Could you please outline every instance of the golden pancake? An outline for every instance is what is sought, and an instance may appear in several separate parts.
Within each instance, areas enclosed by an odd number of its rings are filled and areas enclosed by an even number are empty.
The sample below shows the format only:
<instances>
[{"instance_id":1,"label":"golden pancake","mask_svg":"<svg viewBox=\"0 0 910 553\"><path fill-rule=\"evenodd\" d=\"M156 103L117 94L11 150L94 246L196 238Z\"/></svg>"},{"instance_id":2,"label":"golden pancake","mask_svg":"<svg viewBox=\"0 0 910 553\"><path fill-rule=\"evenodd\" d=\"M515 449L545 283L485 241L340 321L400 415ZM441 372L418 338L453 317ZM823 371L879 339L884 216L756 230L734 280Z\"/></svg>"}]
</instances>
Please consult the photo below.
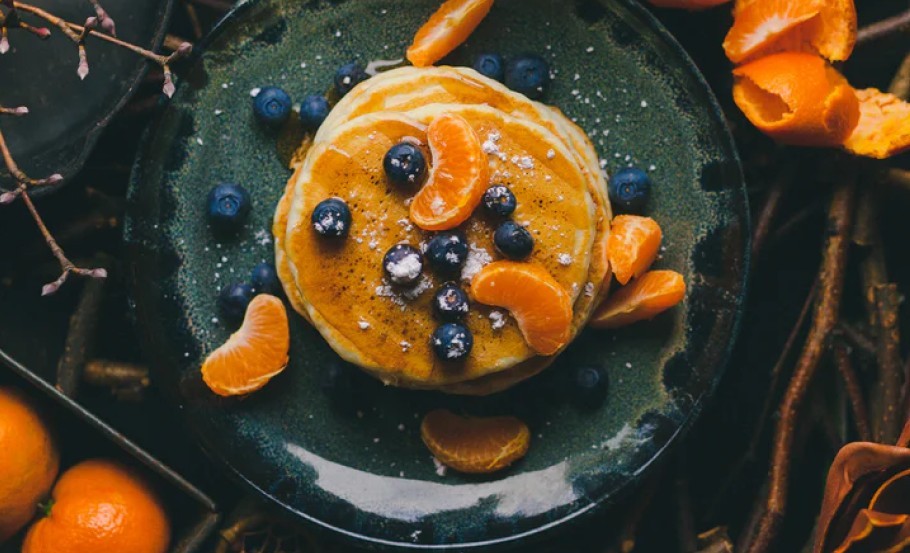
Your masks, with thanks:
<instances>
[{"instance_id":1,"label":"golden pancake","mask_svg":"<svg viewBox=\"0 0 910 553\"><path fill-rule=\"evenodd\" d=\"M594 206L585 178L568 149L545 128L509 116L486 106L433 105L412 111L413 119L394 113L369 114L345 124L313 148L303 169L297 176L284 246L303 306L317 328L343 357L390 383L426 387L464 381L506 370L534 356L511 319L501 328L494 329L490 315L495 309L475 304L466 324L475 336L475 347L467 362L451 367L436 360L428 339L436 325L430 309L431 292L442 282L428 271L416 290L400 291L382 281L381 257L389 247L404 240L416 246L430 236L409 223L406 201L414 192L388 186L382 168L382 159L387 149L405 137L422 138L425 124L442 112L454 112L467 119L482 137L498 136L498 148L506 157L491 156L491 165L499 179L507 177L520 202L514 219L528 225L537 242L532 258L546 267L574 297L580 297L587 281L596 228ZM309 215L318 202L335 195L347 200L355 217L350 236L341 243L326 241L309 228ZM476 268L478 259L495 256L490 237L494 226L477 214L464 226L474 253L468 263Z\"/></svg>"}]
</instances>

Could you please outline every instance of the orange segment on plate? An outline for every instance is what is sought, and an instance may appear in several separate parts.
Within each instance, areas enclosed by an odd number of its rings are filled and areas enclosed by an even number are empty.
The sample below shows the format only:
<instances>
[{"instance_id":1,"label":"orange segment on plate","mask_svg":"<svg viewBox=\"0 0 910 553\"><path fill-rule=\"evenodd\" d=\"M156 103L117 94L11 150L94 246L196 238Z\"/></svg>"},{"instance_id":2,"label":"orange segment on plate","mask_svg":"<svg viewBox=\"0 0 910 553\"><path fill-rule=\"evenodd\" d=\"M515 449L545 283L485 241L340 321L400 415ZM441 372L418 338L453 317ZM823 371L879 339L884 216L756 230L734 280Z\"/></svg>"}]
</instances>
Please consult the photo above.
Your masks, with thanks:
<instances>
[{"instance_id":1,"label":"orange segment on plate","mask_svg":"<svg viewBox=\"0 0 910 553\"><path fill-rule=\"evenodd\" d=\"M242 326L227 341L208 356L201 369L203 380L214 393L223 396L248 394L265 386L269 380L284 370L288 362L289 340L289 330L286 310L280 299L270 295L262 294L255 297L248 306Z\"/></svg>"},{"instance_id":2,"label":"orange segment on plate","mask_svg":"<svg viewBox=\"0 0 910 553\"><path fill-rule=\"evenodd\" d=\"M466 473L490 473L503 469L523 457L528 450L530 439L530 431L526 424L514 417L499 417L479 418L458 416L444 409L440 409L431 412L424 417L421 427L421 437L428 448L440 462L458 471Z\"/></svg>"},{"instance_id":3,"label":"orange segment on plate","mask_svg":"<svg viewBox=\"0 0 910 553\"><path fill-rule=\"evenodd\" d=\"M615 292L600 306L591 319L590 325L596 328L617 328L651 318L681 302L685 295L686 287L682 275L674 271L658 270L648 272Z\"/></svg>"},{"instance_id":4,"label":"orange segment on plate","mask_svg":"<svg viewBox=\"0 0 910 553\"><path fill-rule=\"evenodd\" d=\"M417 67L424 67L429 66L441 59L466 40L486 16L489 12L493 4L493 0L447 0L440 7L418 31L406 54L408 60Z\"/></svg>"},{"instance_id":5,"label":"orange segment on plate","mask_svg":"<svg viewBox=\"0 0 910 553\"><path fill-rule=\"evenodd\" d=\"M22 553L166 553L169 544L171 533L169 520L160 499L147 483L130 469L116 462L100 459L94 459L79 463L65 472L54 487L47 514L31 527L22 546Z\"/></svg>"},{"instance_id":6,"label":"orange segment on plate","mask_svg":"<svg viewBox=\"0 0 910 553\"><path fill-rule=\"evenodd\" d=\"M829 60L838 61L846 60L852 52L856 40L857 16L853 0L739 0L736 5L733 25L725 38L724 49L729 59L737 64L760 58L773 53L790 51L816 53Z\"/></svg>"},{"instance_id":7,"label":"orange segment on plate","mask_svg":"<svg viewBox=\"0 0 910 553\"><path fill-rule=\"evenodd\" d=\"M607 254L610 265L617 280L620 284L625 285L634 277L638 277L648 270L658 255L663 233L658 223L651 218L631 215L621 215L614 218L612 224L607 246Z\"/></svg>"},{"instance_id":8,"label":"orange segment on plate","mask_svg":"<svg viewBox=\"0 0 910 553\"><path fill-rule=\"evenodd\" d=\"M533 263L522 263L510 261L498 261L489 264L475 275L471 283L471 295L478 302L508 309L516 320L525 340L533 351L541 355L553 355L569 342L573 314L571 297L563 287L540 265Z\"/></svg>"},{"instance_id":9,"label":"orange segment on plate","mask_svg":"<svg viewBox=\"0 0 910 553\"><path fill-rule=\"evenodd\" d=\"M736 103L753 125L779 142L796 145L815 146L839 146L855 128L859 119L859 103L854 91L844 78L823 59L817 55L793 52L773 54L735 69L733 95Z\"/></svg>"},{"instance_id":10,"label":"orange segment on plate","mask_svg":"<svg viewBox=\"0 0 910 553\"><path fill-rule=\"evenodd\" d=\"M442 230L454 228L468 219L479 204L488 185L489 173L487 157L482 148L481 140L468 122L460 116L453 114L444 114L433 119L427 130L427 139L431 150L432 164L427 182L415 196L410 206L409 214L412 221L423 230Z\"/></svg>"},{"instance_id":11,"label":"orange segment on plate","mask_svg":"<svg viewBox=\"0 0 910 553\"><path fill-rule=\"evenodd\" d=\"M859 123L843 144L846 149L855 154L874 158L883 159L910 150L910 103L904 102L895 95L882 92L876 89L856 90L860 108Z\"/></svg>"},{"instance_id":12,"label":"orange segment on plate","mask_svg":"<svg viewBox=\"0 0 910 553\"><path fill-rule=\"evenodd\" d=\"M730 2L730 0L648 0L651 4L658 7L675 8L679 8L691 10L698 10L710 8Z\"/></svg>"}]
</instances>

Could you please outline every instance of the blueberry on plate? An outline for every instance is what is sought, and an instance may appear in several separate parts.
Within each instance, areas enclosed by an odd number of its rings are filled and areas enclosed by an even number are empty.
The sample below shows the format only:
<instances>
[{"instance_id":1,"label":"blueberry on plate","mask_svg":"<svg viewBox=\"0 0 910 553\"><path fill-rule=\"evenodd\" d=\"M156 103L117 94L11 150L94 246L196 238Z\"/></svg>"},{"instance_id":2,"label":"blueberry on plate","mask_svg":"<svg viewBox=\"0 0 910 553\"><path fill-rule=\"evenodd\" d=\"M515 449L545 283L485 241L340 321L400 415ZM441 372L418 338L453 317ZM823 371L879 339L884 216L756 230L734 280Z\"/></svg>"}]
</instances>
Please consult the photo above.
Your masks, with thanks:
<instances>
[{"instance_id":1,"label":"blueberry on plate","mask_svg":"<svg viewBox=\"0 0 910 553\"><path fill-rule=\"evenodd\" d=\"M508 258L518 260L524 259L532 252L534 245L534 240L530 233L522 226L510 220L502 223L496 230L493 237L494 245L501 254Z\"/></svg>"},{"instance_id":2,"label":"blueberry on plate","mask_svg":"<svg viewBox=\"0 0 910 553\"><path fill-rule=\"evenodd\" d=\"M363 81L367 80L369 76L366 73L363 67L355 62L341 66L337 71L334 77L334 85L337 93L343 97L349 92L358 84Z\"/></svg>"},{"instance_id":3,"label":"blueberry on plate","mask_svg":"<svg viewBox=\"0 0 910 553\"><path fill-rule=\"evenodd\" d=\"M502 56L496 53L486 53L478 55L475 61L473 67L476 71L489 78L502 82L505 74L505 63Z\"/></svg>"},{"instance_id":4,"label":"blueberry on plate","mask_svg":"<svg viewBox=\"0 0 910 553\"><path fill-rule=\"evenodd\" d=\"M515 210L517 206L517 201L513 193L508 186L500 184L491 186L487 189L483 197L483 206L492 214L505 217L511 215Z\"/></svg>"},{"instance_id":5,"label":"blueberry on plate","mask_svg":"<svg viewBox=\"0 0 910 553\"><path fill-rule=\"evenodd\" d=\"M436 234L429 242L427 246L427 257L430 264L436 271L445 274L453 274L459 271L467 259L468 249L467 239L463 232L457 231L446 231Z\"/></svg>"},{"instance_id":6,"label":"blueberry on plate","mask_svg":"<svg viewBox=\"0 0 910 553\"><path fill-rule=\"evenodd\" d=\"M423 267L423 258L419 250L407 244L397 244L388 250L383 259L383 270L387 278L394 284L406 286L415 284L422 275Z\"/></svg>"},{"instance_id":7,"label":"blueberry on plate","mask_svg":"<svg viewBox=\"0 0 910 553\"><path fill-rule=\"evenodd\" d=\"M251 210L251 197L247 190L240 185L228 183L222 183L212 188L207 198L208 212L208 218L212 224L222 230L235 229L242 225Z\"/></svg>"},{"instance_id":8,"label":"blueberry on plate","mask_svg":"<svg viewBox=\"0 0 910 553\"><path fill-rule=\"evenodd\" d=\"M548 86L550 79L549 64L541 57L534 54L526 54L514 58L508 63L505 73L505 84L514 91L521 93L532 99L540 99L544 94Z\"/></svg>"},{"instance_id":9,"label":"blueberry on plate","mask_svg":"<svg viewBox=\"0 0 910 553\"><path fill-rule=\"evenodd\" d=\"M426 159L420 148L407 142L402 142L391 147L384 157L383 164L385 172L389 180L398 185L413 185L421 182L426 174Z\"/></svg>"},{"instance_id":10,"label":"blueberry on plate","mask_svg":"<svg viewBox=\"0 0 910 553\"><path fill-rule=\"evenodd\" d=\"M446 323L437 328L433 334L431 340L431 344L436 355L440 360L452 362L464 360L470 353L473 347L473 337L469 329L462 325L457 323Z\"/></svg>"},{"instance_id":11,"label":"blueberry on plate","mask_svg":"<svg viewBox=\"0 0 910 553\"><path fill-rule=\"evenodd\" d=\"M606 372L603 368L594 366L581 366L574 369L572 373L572 384L574 396L578 403L584 407L595 407L603 402L606 397L608 389L608 381Z\"/></svg>"},{"instance_id":12,"label":"blueberry on plate","mask_svg":"<svg viewBox=\"0 0 910 553\"><path fill-rule=\"evenodd\" d=\"M224 318L231 322L239 322L243 320L247 307L251 301L255 294L252 286L245 283L234 283L225 285L221 290L218 299L219 310Z\"/></svg>"},{"instance_id":13,"label":"blueberry on plate","mask_svg":"<svg viewBox=\"0 0 910 553\"><path fill-rule=\"evenodd\" d=\"M253 99L253 111L254 115L259 122L270 127L277 127L282 125L288 118L291 112L292 104L290 96L281 88L269 86L270 87L263 87Z\"/></svg>"},{"instance_id":14,"label":"blueberry on plate","mask_svg":"<svg viewBox=\"0 0 910 553\"><path fill-rule=\"evenodd\" d=\"M435 294L433 307L436 314L441 320L448 321L456 321L465 317L469 311L469 299L467 293L457 285L453 283L447 283L440 288Z\"/></svg>"},{"instance_id":15,"label":"blueberry on plate","mask_svg":"<svg viewBox=\"0 0 910 553\"><path fill-rule=\"evenodd\" d=\"M316 205L311 217L311 221L314 229L319 235L332 238L343 237L348 234L352 220L351 213L346 203L341 198L329 198Z\"/></svg>"},{"instance_id":16,"label":"blueberry on plate","mask_svg":"<svg viewBox=\"0 0 910 553\"><path fill-rule=\"evenodd\" d=\"M625 168L612 175L609 181L608 189L610 202L619 212L634 214L640 214L646 206L650 197L651 181L648 175L643 171L637 168Z\"/></svg>"},{"instance_id":17,"label":"blueberry on plate","mask_svg":"<svg viewBox=\"0 0 910 553\"><path fill-rule=\"evenodd\" d=\"M327 117L330 111L330 107L327 99L322 95L311 95L304 98L301 103L299 117L301 123L305 130L310 131L316 131L321 125Z\"/></svg>"},{"instance_id":18,"label":"blueberry on plate","mask_svg":"<svg viewBox=\"0 0 910 553\"><path fill-rule=\"evenodd\" d=\"M264 262L259 264L254 267L251 273L251 281L255 294L265 293L275 296L279 296L282 290L282 287L275 268L273 264Z\"/></svg>"}]
</instances>

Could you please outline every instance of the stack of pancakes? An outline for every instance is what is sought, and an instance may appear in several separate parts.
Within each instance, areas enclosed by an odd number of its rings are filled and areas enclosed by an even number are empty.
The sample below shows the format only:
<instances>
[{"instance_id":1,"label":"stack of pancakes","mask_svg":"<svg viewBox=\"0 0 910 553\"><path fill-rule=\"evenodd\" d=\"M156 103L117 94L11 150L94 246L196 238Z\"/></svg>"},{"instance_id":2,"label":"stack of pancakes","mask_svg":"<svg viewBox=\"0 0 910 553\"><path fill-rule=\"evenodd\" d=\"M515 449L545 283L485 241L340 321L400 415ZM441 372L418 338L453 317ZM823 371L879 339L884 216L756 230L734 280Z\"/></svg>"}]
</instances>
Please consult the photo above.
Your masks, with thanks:
<instances>
[{"instance_id":1,"label":"stack of pancakes","mask_svg":"<svg viewBox=\"0 0 910 553\"><path fill-rule=\"evenodd\" d=\"M596 152L584 132L558 110L533 101L468 68L444 67L419 68L407 67L380 74L358 85L335 106L299 163L276 210L273 229L278 273L291 303L342 357L390 385L480 396L500 391L545 369L556 356L538 356L525 342L515 321L503 310L473 302L465 323L474 336L474 349L466 360L457 364L442 362L434 354L429 338L438 324L431 309L434 292L447 281L426 265L420 281L412 288L399 288L383 278L382 257L394 244L407 243L424 250L432 235L409 221L409 202L418 190L389 183L383 169L383 157L391 147L405 140L426 147L426 127L438 114L453 113L465 118L479 135L490 165L490 184L507 184L519 201L512 219L529 229L536 243L528 261L543 265L574 299L571 338L575 338L607 291L610 275L605 250L612 216ZM501 258L491 240L498 222L480 209L461 228L471 247L458 284L468 291L471 277L485 264ZM312 230L311 215L317 203L334 196L345 200L353 214L350 232L346 239L326 239ZM429 148L424 148L431 169Z\"/></svg>"}]
</instances>

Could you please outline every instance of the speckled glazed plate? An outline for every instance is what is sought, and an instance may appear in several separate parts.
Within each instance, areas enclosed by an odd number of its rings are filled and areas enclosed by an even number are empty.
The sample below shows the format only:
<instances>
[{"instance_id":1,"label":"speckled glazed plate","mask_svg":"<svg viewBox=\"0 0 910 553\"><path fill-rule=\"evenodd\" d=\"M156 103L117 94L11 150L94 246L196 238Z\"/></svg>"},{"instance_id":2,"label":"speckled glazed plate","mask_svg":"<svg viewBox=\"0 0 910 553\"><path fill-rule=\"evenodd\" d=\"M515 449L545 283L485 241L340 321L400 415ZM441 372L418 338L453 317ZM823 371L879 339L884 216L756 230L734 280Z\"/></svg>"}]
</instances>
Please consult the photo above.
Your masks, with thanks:
<instances>
[{"instance_id":1,"label":"speckled glazed plate","mask_svg":"<svg viewBox=\"0 0 910 553\"><path fill-rule=\"evenodd\" d=\"M363 0L339 2L261 1L244 4L219 27L194 69L151 129L134 171L127 235L133 261L136 304L158 380L168 386L203 448L240 482L295 518L376 547L426 549L514 546L563 529L586 513L619 500L697 416L719 378L737 330L747 265L748 214L739 161L715 100L688 57L642 7L630 1L499 0L477 32L445 62L465 66L479 51L537 52L549 58L556 77L546 100L577 119L593 138L609 171L632 163L651 171L656 187L649 212L664 226L665 248L657 265L683 272L691 290L682 306L652 322L613 332L586 332L547 372L497 397L471 399L385 388L365 377L351 378L340 397L324 391L325 376L340 361L318 334L294 315L289 368L260 391L244 399L218 399L203 384L198 370L205 355L224 341L231 331L217 317L218 288L232 280L245 280L254 264L274 257L269 231L273 210L289 175L284 163L287 149L299 138L292 129L273 136L256 125L251 113L250 89L276 83L296 97L329 88L335 68L353 59L362 62L399 57L421 23L439 2L432 0ZM528 421L534 436L528 456L506 472L483 478L438 473L418 434L421 414L439 405L474 414L513 413ZM253 215L239 236L216 238L206 222L204 204L208 189L219 181L239 181L253 193ZM594 411L577 408L563 383L568 369L581 363L600 364L609 370L610 388L606 402Z\"/></svg>"}]
</instances>

